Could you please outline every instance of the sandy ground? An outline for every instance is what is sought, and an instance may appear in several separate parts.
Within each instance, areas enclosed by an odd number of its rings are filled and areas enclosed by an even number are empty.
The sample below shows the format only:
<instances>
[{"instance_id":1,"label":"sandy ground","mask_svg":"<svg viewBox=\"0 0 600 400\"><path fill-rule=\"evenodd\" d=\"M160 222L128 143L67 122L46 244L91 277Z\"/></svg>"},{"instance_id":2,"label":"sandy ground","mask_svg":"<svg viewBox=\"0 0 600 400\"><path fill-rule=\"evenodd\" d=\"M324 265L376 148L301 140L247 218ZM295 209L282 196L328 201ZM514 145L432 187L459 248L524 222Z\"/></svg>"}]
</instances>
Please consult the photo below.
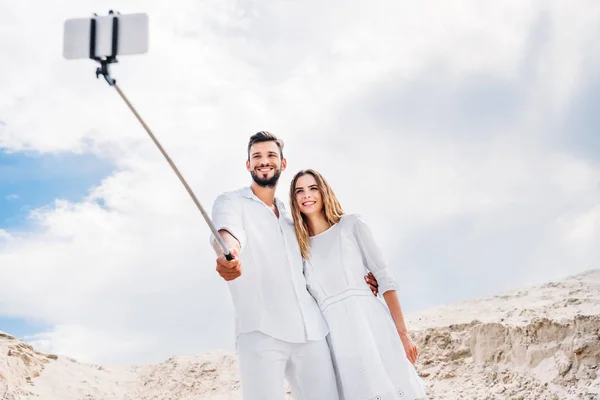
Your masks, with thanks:
<instances>
[{"instance_id":1,"label":"sandy ground","mask_svg":"<svg viewBox=\"0 0 600 400\"><path fill-rule=\"evenodd\" d=\"M540 286L440 307L407 317L414 338L421 352L416 368L425 381L430 399L533 400L600 399L600 268ZM100 399L123 400L210 400L241 399L235 353L215 352L185 357L174 357L156 365L106 366L87 364L65 357L40 352L6 333L0 332L0 400L89 400Z\"/></svg>"}]
</instances>

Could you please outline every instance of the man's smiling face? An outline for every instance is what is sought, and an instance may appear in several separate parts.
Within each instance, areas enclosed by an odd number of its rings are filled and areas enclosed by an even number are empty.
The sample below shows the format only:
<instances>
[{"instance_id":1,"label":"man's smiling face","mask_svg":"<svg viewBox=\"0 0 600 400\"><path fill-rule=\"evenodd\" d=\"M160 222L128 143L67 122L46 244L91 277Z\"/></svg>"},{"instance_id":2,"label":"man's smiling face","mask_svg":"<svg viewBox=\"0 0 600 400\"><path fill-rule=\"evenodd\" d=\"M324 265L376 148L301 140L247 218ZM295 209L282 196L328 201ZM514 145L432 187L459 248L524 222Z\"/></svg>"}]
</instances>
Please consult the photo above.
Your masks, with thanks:
<instances>
[{"instance_id":1,"label":"man's smiling face","mask_svg":"<svg viewBox=\"0 0 600 400\"><path fill-rule=\"evenodd\" d=\"M282 171L284 171L286 166L286 159L282 158L280 149L275 141L257 142L251 146L249 153L249 159L246 163L247 168L255 182L262 187L275 187Z\"/></svg>"}]
</instances>

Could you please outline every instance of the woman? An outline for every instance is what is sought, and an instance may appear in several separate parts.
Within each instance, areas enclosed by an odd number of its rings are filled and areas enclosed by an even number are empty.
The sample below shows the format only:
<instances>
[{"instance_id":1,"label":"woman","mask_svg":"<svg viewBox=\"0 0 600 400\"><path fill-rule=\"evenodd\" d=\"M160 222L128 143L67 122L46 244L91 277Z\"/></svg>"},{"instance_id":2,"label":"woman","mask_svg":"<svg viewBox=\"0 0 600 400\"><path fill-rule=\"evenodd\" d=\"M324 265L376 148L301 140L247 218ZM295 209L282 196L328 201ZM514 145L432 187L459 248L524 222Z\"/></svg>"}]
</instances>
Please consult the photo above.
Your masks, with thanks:
<instances>
[{"instance_id":1,"label":"woman","mask_svg":"<svg viewBox=\"0 0 600 400\"><path fill-rule=\"evenodd\" d=\"M417 349L408 334L392 277L386 269L381 253L375 242L367 225L356 215L345 215L333 191L326 181L318 172L311 169L298 172L292 180L290 191L290 204L300 248L305 261L305 273L309 290L316 300L329 326L330 333L328 339L335 368L341 398L345 400L380 400L403 399L413 400L426 398L423 385L412 364L416 361ZM373 295L363 277L366 269L371 271L379 283L379 290L387 304L387 308L380 299Z\"/></svg>"}]
</instances>

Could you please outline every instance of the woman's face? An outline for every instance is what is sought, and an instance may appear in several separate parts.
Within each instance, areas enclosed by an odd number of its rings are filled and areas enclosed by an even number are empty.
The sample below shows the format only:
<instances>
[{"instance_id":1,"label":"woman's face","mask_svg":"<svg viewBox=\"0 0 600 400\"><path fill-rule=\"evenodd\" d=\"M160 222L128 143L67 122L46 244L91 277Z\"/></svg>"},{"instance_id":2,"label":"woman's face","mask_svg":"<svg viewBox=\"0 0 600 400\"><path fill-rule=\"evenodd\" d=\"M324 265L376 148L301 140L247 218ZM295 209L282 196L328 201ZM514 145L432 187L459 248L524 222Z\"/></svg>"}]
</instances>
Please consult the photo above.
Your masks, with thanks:
<instances>
[{"instance_id":1,"label":"woman's face","mask_svg":"<svg viewBox=\"0 0 600 400\"><path fill-rule=\"evenodd\" d=\"M322 212L323 206L322 197L315 178L310 174L306 174L297 179L295 186L295 198L300 212L308 216L309 215Z\"/></svg>"}]
</instances>

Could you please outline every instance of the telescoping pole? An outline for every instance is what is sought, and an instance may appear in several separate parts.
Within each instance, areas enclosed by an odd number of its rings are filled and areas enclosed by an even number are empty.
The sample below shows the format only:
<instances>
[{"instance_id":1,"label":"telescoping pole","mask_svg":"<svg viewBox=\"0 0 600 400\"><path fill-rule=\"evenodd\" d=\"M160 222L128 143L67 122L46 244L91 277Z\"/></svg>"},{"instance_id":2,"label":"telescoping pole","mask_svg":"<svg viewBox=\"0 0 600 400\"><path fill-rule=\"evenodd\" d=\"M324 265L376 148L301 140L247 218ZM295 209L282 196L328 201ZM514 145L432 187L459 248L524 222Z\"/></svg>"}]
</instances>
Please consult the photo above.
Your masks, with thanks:
<instances>
[{"instance_id":1,"label":"telescoping pole","mask_svg":"<svg viewBox=\"0 0 600 400\"><path fill-rule=\"evenodd\" d=\"M113 15L112 42L112 55L103 59L96 57L95 53L96 31L96 20L92 17L90 29L90 57L100 63L100 67L96 69L96 77L103 76L109 85L115 88L118 93L141 124L167 161L189 194L204 218L220 248L227 260L234 259L219 233L216 229L210 218L190 187L174 163L155 136L117 84L115 80L110 75L109 68L109 64L117 62L116 58L118 46L118 34L119 24L118 15L111 11L108 13Z\"/></svg>"}]
</instances>

